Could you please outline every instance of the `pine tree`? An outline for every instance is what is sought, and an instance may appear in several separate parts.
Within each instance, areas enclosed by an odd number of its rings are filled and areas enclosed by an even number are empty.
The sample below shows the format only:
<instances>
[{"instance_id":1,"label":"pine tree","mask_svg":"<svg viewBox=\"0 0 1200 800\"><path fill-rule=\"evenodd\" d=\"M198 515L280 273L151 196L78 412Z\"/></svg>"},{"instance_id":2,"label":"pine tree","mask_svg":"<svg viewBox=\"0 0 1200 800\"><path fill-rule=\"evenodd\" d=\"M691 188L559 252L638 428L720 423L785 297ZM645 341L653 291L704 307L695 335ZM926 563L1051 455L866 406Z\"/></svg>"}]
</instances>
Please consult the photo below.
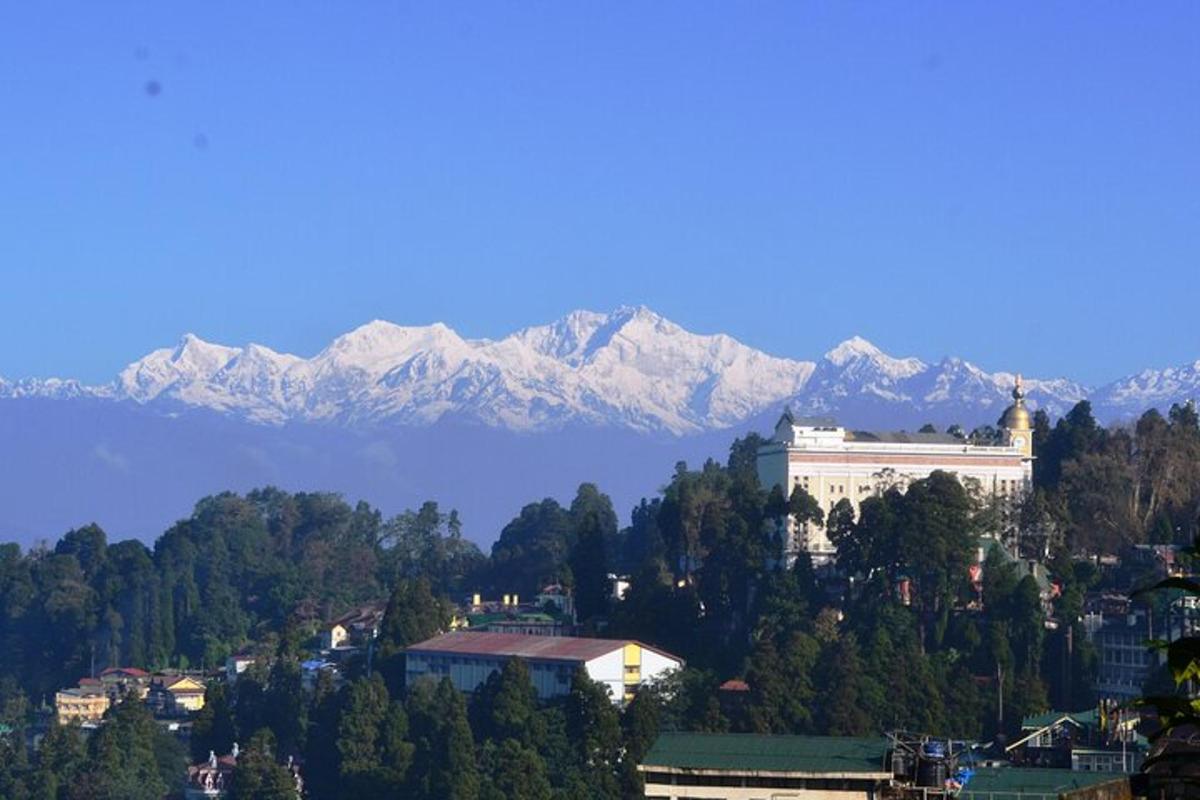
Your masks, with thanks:
<instances>
[{"instance_id":1,"label":"pine tree","mask_svg":"<svg viewBox=\"0 0 1200 800\"><path fill-rule=\"evenodd\" d=\"M404 649L411 645L432 637L443 629L448 620L445 608L432 594L428 580L424 578L399 581L390 597L376 644L376 663L391 692L398 695L404 687Z\"/></svg>"},{"instance_id":2,"label":"pine tree","mask_svg":"<svg viewBox=\"0 0 1200 800\"><path fill-rule=\"evenodd\" d=\"M270 673L268 686L264 696L265 708L265 722L275 734L277 741L277 753L281 756L298 756L302 751L307 720L307 701L303 690L300 664L292 657L280 655L273 664Z\"/></svg>"},{"instance_id":3,"label":"pine tree","mask_svg":"<svg viewBox=\"0 0 1200 800\"><path fill-rule=\"evenodd\" d=\"M199 762L207 759L210 751L219 754L228 753L237 736L233 712L229 705L227 684L220 682L215 682L208 685L205 692L205 705L194 718L190 740L192 761Z\"/></svg>"},{"instance_id":4,"label":"pine tree","mask_svg":"<svg viewBox=\"0 0 1200 800\"><path fill-rule=\"evenodd\" d=\"M415 748L409 782L410 788L420 796L445 798L449 800L476 800L481 789L472 736L463 697L446 678L434 685L427 681L419 682L409 694L409 719Z\"/></svg>"},{"instance_id":5,"label":"pine tree","mask_svg":"<svg viewBox=\"0 0 1200 800\"><path fill-rule=\"evenodd\" d=\"M653 744L659 733L662 715L662 700L653 687L642 687L621 714L622 752L620 767L621 797L640 797L644 795L644 780L637 767Z\"/></svg>"},{"instance_id":6,"label":"pine tree","mask_svg":"<svg viewBox=\"0 0 1200 800\"><path fill-rule=\"evenodd\" d=\"M823 652L818 670L818 694L820 711L817 726L822 734L834 736L860 736L875 732L873 723L865 708L863 683L868 680L856 638L851 631L838 636Z\"/></svg>"},{"instance_id":7,"label":"pine tree","mask_svg":"<svg viewBox=\"0 0 1200 800\"><path fill-rule=\"evenodd\" d=\"M361 678L344 689L345 697L338 722L336 744L339 757L342 795L348 798L364 795L373 788L377 771L382 768L381 749L381 732L390 707L387 689L379 675L372 678Z\"/></svg>"},{"instance_id":8,"label":"pine tree","mask_svg":"<svg viewBox=\"0 0 1200 800\"><path fill-rule=\"evenodd\" d=\"M576 769L596 798L619 797L619 787L616 775L621 739L618 713L605 686L592 680L581 665L575 671L565 705L567 734L576 749Z\"/></svg>"},{"instance_id":9,"label":"pine tree","mask_svg":"<svg viewBox=\"0 0 1200 800\"><path fill-rule=\"evenodd\" d=\"M569 562L574 579L576 612L580 621L586 623L595 617L606 614L609 600L608 559L604 532L597 514L588 512L579 521L576 529L576 543L570 554Z\"/></svg>"},{"instance_id":10,"label":"pine tree","mask_svg":"<svg viewBox=\"0 0 1200 800\"><path fill-rule=\"evenodd\" d=\"M811 732L813 726L813 712L815 693L811 678L819 653L819 645L813 637L801 632L793 632L779 649L770 639L759 642L750 658L746 679L751 691L747 716L751 730L760 733L779 733L795 734Z\"/></svg>"},{"instance_id":11,"label":"pine tree","mask_svg":"<svg viewBox=\"0 0 1200 800\"><path fill-rule=\"evenodd\" d=\"M286 768L276 762L273 753L265 744L264 740L256 737L239 756L237 765L232 776L232 784L228 794L228 800L296 800L296 786L293 778Z\"/></svg>"},{"instance_id":12,"label":"pine tree","mask_svg":"<svg viewBox=\"0 0 1200 800\"><path fill-rule=\"evenodd\" d=\"M489 758L492 768L480 796L481 800L550 800L552 792L544 761L535 750L509 737L499 744Z\"/></svg>"},{"instance_id":13,"label":"pine tree","mask_svg":"<svg viewBox=\"0 0 1200 800\"><path fill-rule=\"evenodd\" d=\"M538 711L537 697L527 666L523 659L513 658L508 660L500 671L492 673L485 684L476 694L473 702L474 712L473 717L475 734L481 740L492 739L498 742L511 738L524 745L539 748L545 733Z\"/></svg>"},{"instance_id":14,"label":"pine tree","mask_svg":"<svg viewBox=\"0 0 1200 800\"><path fill-rule=\"evenodd\" d=\"M164 735L154 721L145 705L131 696L109 711L106 722L89 741L86 774L75 782L77 786L86 786L95 797L119 797L131 800L159 800L167 790L168 784L160 773L156 753L157 739Z\"/></svg>"}]
</instances>

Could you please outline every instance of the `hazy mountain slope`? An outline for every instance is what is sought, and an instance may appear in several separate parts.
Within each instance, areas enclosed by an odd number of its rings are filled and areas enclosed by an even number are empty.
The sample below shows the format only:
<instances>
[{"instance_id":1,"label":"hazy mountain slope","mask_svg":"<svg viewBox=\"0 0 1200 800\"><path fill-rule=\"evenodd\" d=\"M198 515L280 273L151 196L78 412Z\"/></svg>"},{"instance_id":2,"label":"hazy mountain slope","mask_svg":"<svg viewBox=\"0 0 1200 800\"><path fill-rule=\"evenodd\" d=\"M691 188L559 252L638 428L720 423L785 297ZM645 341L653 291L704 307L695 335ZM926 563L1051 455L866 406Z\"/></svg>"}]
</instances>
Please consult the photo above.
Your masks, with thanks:
<instances>
[{"instance_id":1,"label":"hazy mountain slope","mask_svg":"<svg viewBox=\"0 0 1200 800\"><path fill-rule=\"evenodd\" d=\"M653 496L669 479L675 463L683 458L697 465L710 456L724 459L735 431L724 431L687 437L649 436L632 431L579 427L532 434L446 420L424 427L347 427L310 423L265 426L207 410L191 410L169 417L137 405L88 399L56 400L28 398L0 402L0 437L6 457L0 459L0 486L5 487L0 508L0 542L16 541L27 546L42 538L53 541L70 529L96 520L115 538L135 537L150 541L174 521L187 515L196 501L207 494L272 485L299 491L338 491L352 501L363 498L389 515L431 499L461 512L468 536L486 547L523 505L551 495L567 505L581 481L595 481L611 495L623 520L641 496Z\"/></svg>"},{"instance_id":2,"label":"hazy mountain slope","mask_svg":"<svg viewBox=\"0 0 1200 800\"><path fill-rule=\"evenodd\" d=\"M175 347L155 350L126 367L109 385L85 386L74 380L0 380L0 487L0 540L33 541L95 519L118 535L153 537L206 493L275 483L289 489L335 490L376 503L389 512L432 498L462 510L472 537L487 544L523 504L551 494L567 502L579 481L595 481L612 494L623 516L639 497L652 494L666 481L676 460L724 457L733 438L746 430L769 432L785 404L803 414L831 416L850 427L912 430L924 423L993 424L1009 401L1014 374L986 370L952 356L934 363L893 357L858 336L835 346L816 363L769 356L723 335L696 335L645 308L621 308L608 314L579 310L547 325L530 327L498 340L466 340L446 325L404 326L377 320L345 333L309 359L260 346L226 347L187 334ZM1200 396L1199 363L1143 372L1092 391L1068 379L1025 379L1031 405L1059 414L1089 396L1101 421L1121 419Z\"/></svg>"},{"instance_id":3,"label":"hazy mountain slope","mask_svg":"<svg viewBox=\"0 0 1200 800\"><path fill-rule=\"evenodd\" d=\"M1167 410L1172 404L1200 400L1200 360L1189 364L1158 370L1149 369L1106 385L1095 392L1091 399L1098 414L1110 419L1118 419L1136 416L1151 407Z\"/></svg>"}]
</instances>

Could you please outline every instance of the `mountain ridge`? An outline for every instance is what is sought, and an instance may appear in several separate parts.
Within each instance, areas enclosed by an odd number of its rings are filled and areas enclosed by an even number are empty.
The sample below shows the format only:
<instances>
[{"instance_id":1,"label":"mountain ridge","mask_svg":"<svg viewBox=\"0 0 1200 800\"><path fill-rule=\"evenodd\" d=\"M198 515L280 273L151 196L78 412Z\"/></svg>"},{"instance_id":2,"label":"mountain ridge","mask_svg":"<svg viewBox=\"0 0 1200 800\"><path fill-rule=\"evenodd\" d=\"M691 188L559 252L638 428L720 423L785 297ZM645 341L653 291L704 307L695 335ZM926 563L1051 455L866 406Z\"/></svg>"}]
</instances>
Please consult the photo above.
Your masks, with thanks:
<instances>
[{"instance_id":1,"label":"mountain ridge","mask_svg":"<svg viewBox=\"0 0 1200 800\"><path fill-rule=\"evenodd\" d=\"M895 358L859 335L844 340L814 362L775 356L751 347L725 334L695 334L644 306L623 306L607 313L577 309L550 323L525 327L500 339L465 339L443 322L413 327L375 319L337 337L309 359L253 343L238 347L210 342L188 332L174 346L155 349L128 365L109 383L91 387L70 379L0 381L0 398L34 397L52 399L87 397L131 403L153 410L204 408L259 424L318 422L349 426L378 425L426 426L451 417L514 431L539 432L579 424L681 436L726 429L788 405L803 414L843 417L848 425L896 425L927 416L928 421L991 422L1007 404L1015 374L1004 371L989 372L958 356L947 356L931 364L915 357ZM1067 378L1025 378L1030 404L1059 416L1081 399L1091 399L1099 417L1115 420L1200 395L1200 363L1132 374L1094 390Z\"/></svg>"}]
</instances>

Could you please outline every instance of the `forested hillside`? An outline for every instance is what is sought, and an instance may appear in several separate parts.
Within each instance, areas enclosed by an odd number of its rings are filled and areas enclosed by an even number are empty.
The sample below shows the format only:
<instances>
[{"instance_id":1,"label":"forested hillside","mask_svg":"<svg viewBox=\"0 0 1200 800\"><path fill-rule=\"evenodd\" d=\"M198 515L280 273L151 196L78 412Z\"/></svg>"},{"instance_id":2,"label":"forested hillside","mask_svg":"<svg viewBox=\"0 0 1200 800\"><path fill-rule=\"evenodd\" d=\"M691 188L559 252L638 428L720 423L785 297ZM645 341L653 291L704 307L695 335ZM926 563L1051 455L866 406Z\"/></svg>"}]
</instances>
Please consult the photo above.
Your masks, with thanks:
<instances>
[{"instance_id":1,"label":"forested hillside","mask_svg":"<svg viewBox=\"0 0 1200 800\"><path fill-rule=\"evenodd\" d=\"M266 656L232 688L214 681L191 744L197 759L240 742L251 755L239 763L239 793L280 779L278 760L302 756L312 797L352 798L405 790L415 797L623 797L638 789L633 765L660 729L867 734L897 727L964 738L1008 731L1025 713L1090 707L1095 657L1079 622L1084 593L1106 579L1090 557L1142 542L1183 543L1195 537L1200 506L1200 429L1194 409L1175 407L1166 418L1150 411L1129 429L1100 427L1082 402L1055 425L1037 415L1035 491L1019 509L998 508L944 473L866 499L856 519L847 502L824 510L799 489L789 497L759 486L754 467L756 435L733 442L726 464L680 465L633 510L625 527L602 489L585 483L567 506L548 498L522 507L485 556L463 536L463 520L431 503L390 519L332 494L289 494L275 489L207 497L149 548L133 540L111 544L95 525L69 531L50 549L0 548L0 722L22 731L53 691L107 665L218 667L231 652L250 645ZM554 580L573 588L582 625L592 635L635 638L684 657L688 667L620 711L581 673L568 699L539 707L522 666L515 662L474 697L463 698L446 683L404 687L402 649L446 626L450 605L471 591L531 593ZM80 792L140 763L150 787L166 781L177 754L125 703L104 731L83 744L73 731L55 729L33 759L0 756L0 797L104 797ZM301 690L300 663L319 624L358 603L389 597L371 675L360 662L339 691L323 679L311 693ZM838 571L821 573L804 556L784 568L779 531L787 517L825 526L838 551ZM1035 576L997 547L989 547L977 586L969 574L984 535L1042 564L1056 585L1049 601ZM611 598L608 573L629 574L632 584L620 602ZM721 691L728 679L742 680L746 691Z\"/></svg>"}]
</instances>

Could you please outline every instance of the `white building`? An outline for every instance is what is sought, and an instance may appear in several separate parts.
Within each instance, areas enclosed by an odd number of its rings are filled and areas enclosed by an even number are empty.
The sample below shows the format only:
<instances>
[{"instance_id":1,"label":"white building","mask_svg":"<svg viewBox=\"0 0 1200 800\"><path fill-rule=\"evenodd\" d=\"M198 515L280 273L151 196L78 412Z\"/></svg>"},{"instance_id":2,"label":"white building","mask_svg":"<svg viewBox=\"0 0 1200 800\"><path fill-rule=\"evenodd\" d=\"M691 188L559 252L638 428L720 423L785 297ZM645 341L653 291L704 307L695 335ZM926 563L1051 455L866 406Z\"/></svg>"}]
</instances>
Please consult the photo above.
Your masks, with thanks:
<instances>
[{"instance_id":1,"label":"white building","mask_svg":"<svg viewBox=\"0 0 1200 800\"><path fill-rule=\"evenodd\" d=\"M545 700L565 695L570 691L572 673L582 664L591 679L606 686L614 702L621 705L631 699L639 686L683 665L681 659L636 641L464 631L452 631L409 647L406 651L406 679L409 685L420 679L448 677L459 691L473 692L513 657L526 661L538 698Z\"/></svg>"},{"instance_id":2,"label":"white building","mask_svg":"<svg viewBox=\"0 0 1200 800\"><path fill-rule=\"evenodd\" d=\"M1031 420L1018 376L1013 392L1014 401L999 420L1001 444L976 445L947 434L927 433L878 433L850 430L833 424L805 423L786 411L777 424L772 440L759 449L756 468L763 487L780 486L788 497L797 486L815 498L826 514L842 499L849 500L857 515L860 501L895 485L903 487L936 471L949 472L988 495L1018 498L1031 488L1033 453ZM817 561L828 561L836 554L822 527L810 526L796 532L790 528L789 552L808 550Z\"/></svg>"}]
</instances>

